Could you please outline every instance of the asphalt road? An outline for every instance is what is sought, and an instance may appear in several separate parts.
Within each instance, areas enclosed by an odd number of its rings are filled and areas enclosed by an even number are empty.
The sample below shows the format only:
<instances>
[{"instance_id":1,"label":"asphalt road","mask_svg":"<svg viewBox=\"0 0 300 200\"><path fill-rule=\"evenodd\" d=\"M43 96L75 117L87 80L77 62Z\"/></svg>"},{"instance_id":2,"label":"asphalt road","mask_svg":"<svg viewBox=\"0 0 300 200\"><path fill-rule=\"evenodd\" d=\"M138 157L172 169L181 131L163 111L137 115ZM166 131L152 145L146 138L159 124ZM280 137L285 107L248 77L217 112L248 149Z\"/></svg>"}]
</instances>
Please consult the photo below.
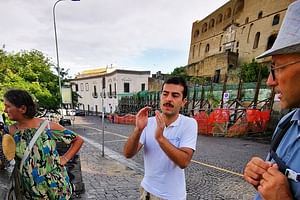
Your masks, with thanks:
<instances>
[{"instance_id":1,"label":"asphalt road","mask_svg":"<svg viewBox=\"0 0 300 200\"><path fill-rule=\"evenodd\" d=\"M245 182L242 177L242 173L244 166L253 155L259 156L264 158L269 149L269 145L249 140L245 140L237 138L212 137L199 135L197 142L197 149L193 156L193 160L186 170L186 178L187 184L188 200L205 199L252 199L255 193L255 189ZM86 140L86 145L91 145L95 146L104 144L105 148L104 155L109 154L122 165L126 165L138 173L143 174L143 161L141 152L133 158L127 161L122 155L123 146L128 136L135 127L128 125L112 124L106 121L103 128L101 118L93 116L76 117L75 122L72 128L82 135ZM99 157L102 153L102 149L97 152Z\"/></svg>"}]
</instances>

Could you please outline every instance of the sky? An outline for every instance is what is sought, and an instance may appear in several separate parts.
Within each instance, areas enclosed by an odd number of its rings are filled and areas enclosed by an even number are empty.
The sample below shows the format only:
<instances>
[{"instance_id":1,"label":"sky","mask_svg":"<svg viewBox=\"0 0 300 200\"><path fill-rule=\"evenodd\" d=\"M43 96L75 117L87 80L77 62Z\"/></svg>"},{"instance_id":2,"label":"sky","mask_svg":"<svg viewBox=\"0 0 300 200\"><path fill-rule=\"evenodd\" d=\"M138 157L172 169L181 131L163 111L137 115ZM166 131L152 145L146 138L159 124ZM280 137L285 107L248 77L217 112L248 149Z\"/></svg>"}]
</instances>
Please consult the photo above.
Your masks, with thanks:
<instances>
[{"instance_id":1,"label":"sky","mask_svg":"<svg viewBox=\"0 0 300 200\"><path fill-rule=\"evenodd\" d=\"M113 66L120 69L139 70L150 70L152 74L160 71L164 73L170 73L177 67L187 65L191 35L192 25L194 21L202 19L221 6L229 0L215 0L211 1L203 0L85 0L77 1L65 0L57 3L55 11L59 59L60 68L69 69L69 75L74 76L83 70L109 66ZM53 6L57 0L0 0L0 47L6 51L14 53L22 51L39 50L56 65L56 54L53 17Z\"/></svg>"}]
</instances>

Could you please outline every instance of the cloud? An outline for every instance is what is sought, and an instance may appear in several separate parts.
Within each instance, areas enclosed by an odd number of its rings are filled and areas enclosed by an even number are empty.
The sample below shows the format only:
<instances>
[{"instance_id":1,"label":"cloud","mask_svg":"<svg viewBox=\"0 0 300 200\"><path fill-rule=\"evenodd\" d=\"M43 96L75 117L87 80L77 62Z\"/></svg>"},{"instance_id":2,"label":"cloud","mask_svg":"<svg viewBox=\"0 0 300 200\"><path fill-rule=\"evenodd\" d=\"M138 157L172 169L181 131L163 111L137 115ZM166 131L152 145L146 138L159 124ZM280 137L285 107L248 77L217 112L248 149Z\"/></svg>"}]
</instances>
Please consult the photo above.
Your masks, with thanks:
<instances>
[{"instance_id":1,"label":"cloud","mask_svg":"<svg viewBox=\"0 0 300 200\"><path fill-rule=\"evenodd\" d=\"M217 0L210 2L198 0L183 1L179 0L113 0L83 0L76 2L65 0L56 5L56 16L60 65L65 68L70 68L70 75L75 74L84 69L114 64L132 69L140 69L156 71L170 72L176 67L186 65L187 61L190 42L192 23L203 18L228 1L226 0ZM0 37L7 51L13 51L37 49L48 55L55 64L56 60L55 44L54 35L52 9L55 1L43 0L12 0L0 2L0 19L6 19L0 22L1 29Z\"/></svg>"}]
</instances>

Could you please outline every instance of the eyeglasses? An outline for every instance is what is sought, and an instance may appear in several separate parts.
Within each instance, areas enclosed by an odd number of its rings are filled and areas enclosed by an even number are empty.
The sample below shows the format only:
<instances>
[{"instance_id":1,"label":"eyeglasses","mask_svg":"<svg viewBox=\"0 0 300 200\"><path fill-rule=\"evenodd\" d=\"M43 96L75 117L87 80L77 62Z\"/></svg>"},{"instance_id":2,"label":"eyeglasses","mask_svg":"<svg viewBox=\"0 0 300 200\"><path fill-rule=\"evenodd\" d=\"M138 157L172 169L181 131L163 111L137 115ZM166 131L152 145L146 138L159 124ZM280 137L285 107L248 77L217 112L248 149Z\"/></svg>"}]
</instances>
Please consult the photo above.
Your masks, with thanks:
<instances>
[{"instance_id":1,"label":"eyeglasses","mask_svg":"<svg viewBox=\"0 0 300 200\"><path fill-rule=\"evenodd\" d=\"M276 67L274 63L271 64L270 70L273 80L274 80L276 79L275 72L276 71L279 69L286 67L290 65L297 64L295 63L300 63L300 59L299 61L296 61L281 65L277 66Z\"/></svg>"}]
</instances>

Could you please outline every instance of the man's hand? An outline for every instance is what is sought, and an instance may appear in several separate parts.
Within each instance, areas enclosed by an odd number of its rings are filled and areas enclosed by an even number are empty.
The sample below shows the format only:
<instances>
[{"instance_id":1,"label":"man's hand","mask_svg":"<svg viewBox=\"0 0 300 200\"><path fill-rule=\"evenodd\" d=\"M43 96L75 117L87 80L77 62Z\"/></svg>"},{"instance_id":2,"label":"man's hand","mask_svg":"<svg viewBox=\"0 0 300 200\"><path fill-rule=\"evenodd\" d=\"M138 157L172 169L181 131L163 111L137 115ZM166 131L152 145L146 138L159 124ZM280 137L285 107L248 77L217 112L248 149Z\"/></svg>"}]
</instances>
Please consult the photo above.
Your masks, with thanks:
<instances>
[{"instance_id":1,"label":"man's hand","mask_svg":"<svg viewBox=\"0 0 300 200\"><path fill-rule=\"evenodd\" d=\"M160 113L160 112L156 110L155 112L155 116L157 124L156 130L155 132L155 136L156 140L162 139L163 137L163 132L166 125L165 126L165 122L163 118L162 113Z\"/></svg>"},{"instance_id":2,"label":"man's hand","mask_svg":"<svg viewBox=\"0 0 300 200\"><path fill-rule=\"evenodd\" d=\"M146 126L148 122L148 118L149 112L151 109L151 107L146 107L142 108L137 114L136 117L136 128L140 131L142 131Z\"/></svg>"},{"instance_id":3,"label":"man's hand","mask_svg":"<svg viewBox=\"0 0 300 200\"><path fill-rule=\"evenodd\" d=\"M256 188L259 186L262 176L272 165L272 163L267 161L265 161L258 157L253 157L247 164L244 170L244 178L247 182L251 184Z\"/></svg>"},{"instance_id":4,"label":"man's hand","mask_svg":"<svg viewBox=\"0 0 300 200\"><path fill-rule=\"evenodd\" d=\"M260 180L260 184L258 187L258 191L263 198L265 200L282 200L282 199L286 200L293 199L293 197L290 190L288 181L287 177L278 170L278 168L277 164L275 164L267 170L264 174L263 172L262 179Z\"/></svg>"}]
</instances>

